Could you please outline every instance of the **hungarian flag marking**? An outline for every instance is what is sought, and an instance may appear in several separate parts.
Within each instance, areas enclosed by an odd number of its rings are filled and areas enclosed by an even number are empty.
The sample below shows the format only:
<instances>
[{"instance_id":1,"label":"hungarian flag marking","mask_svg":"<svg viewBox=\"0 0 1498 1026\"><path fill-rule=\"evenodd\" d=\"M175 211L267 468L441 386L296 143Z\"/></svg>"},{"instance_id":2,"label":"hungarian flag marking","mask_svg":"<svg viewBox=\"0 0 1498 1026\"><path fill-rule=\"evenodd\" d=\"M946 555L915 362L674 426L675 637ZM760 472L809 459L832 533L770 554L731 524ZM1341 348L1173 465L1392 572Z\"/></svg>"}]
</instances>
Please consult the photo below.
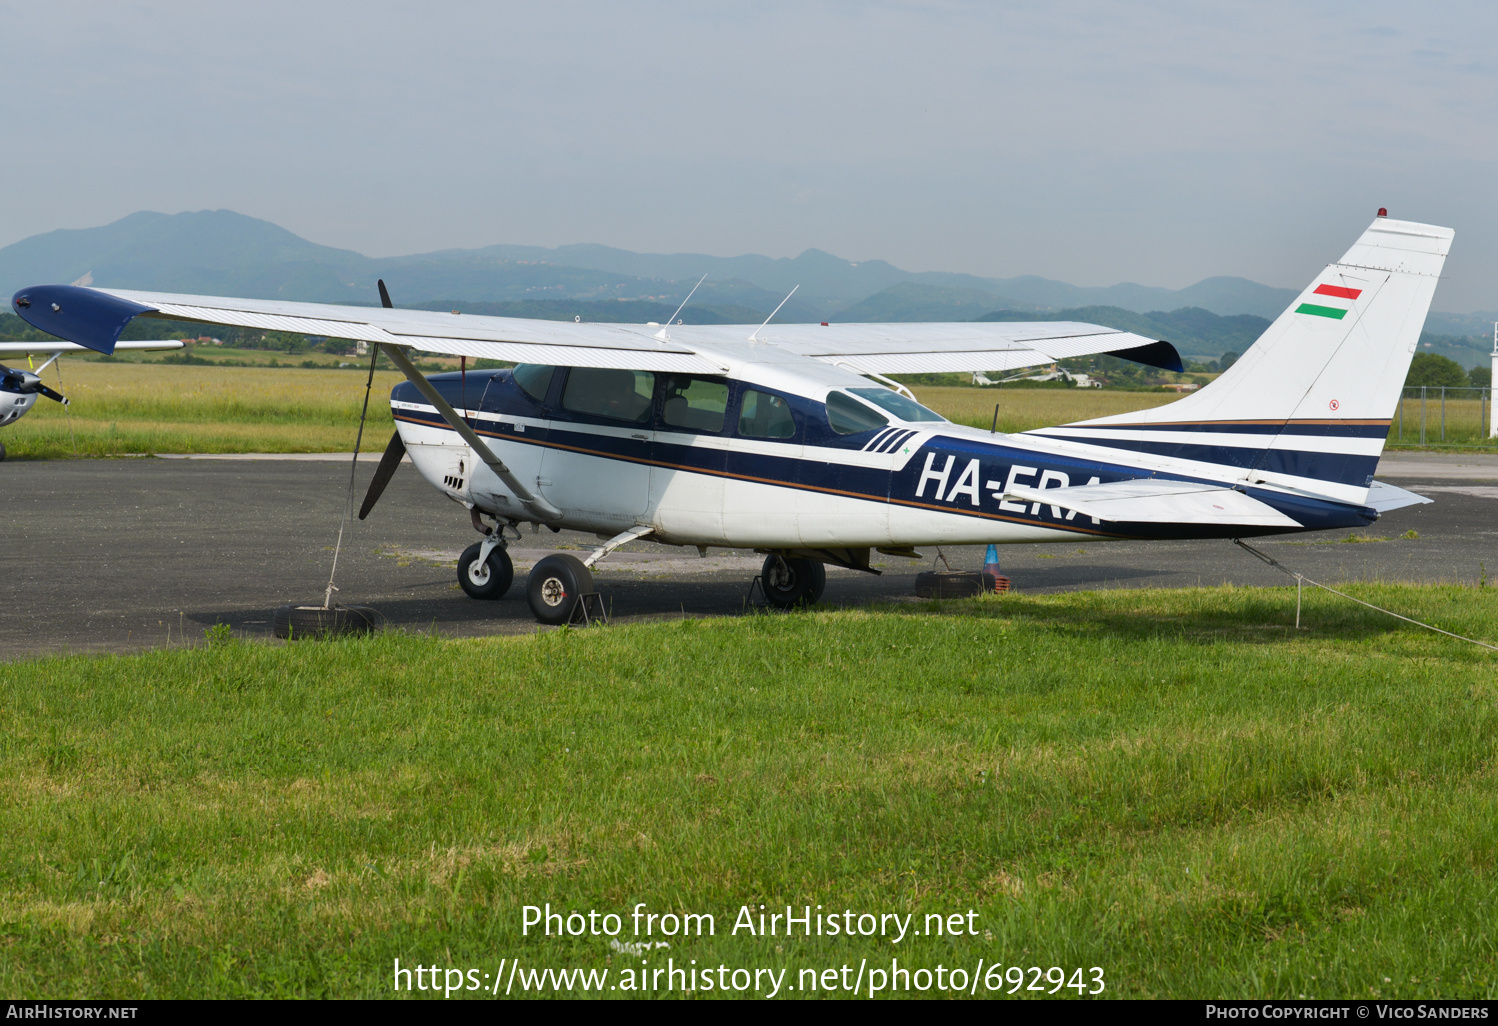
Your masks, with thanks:
<instances>
[{"instance_id":1,"label":"hungarian flag marking","mask_svg":"<svg viewBox=\"0 0 1498 1026\"><path fill-rule=\"evenodd\" d=\"M1315 294L1350 300L1356 300L1361 294L1362 290L1326 284L1321 284L1314 290Z\"/></svg>"},{"instance_id":2,"label":"hungarian flag marking","mask_svg":"<svg viewBox=\"0 0 1498 1026\"><path fill-rule=\"evenodd\" d=\"M1302 302L1296 309L1296 313L1307 314L1341 320L1349 312L1344 309ZM1314 290L1313 294L1347 300L1356 300L1361 294L1362 290L1327 284L1321 284Z\"/></svg>"},{"instance_id":3,"label":"hungarian flag marking","mask_svg":"<svg viewBox=\"0 0 1498 1026\"><path fill-rule=\"evenodd\" d=\"M1349 311L1342 309L1306 303L1302 303L1296 309L1295 313L1306 314L1341 320Z\"/></svg>"}]
</instances>

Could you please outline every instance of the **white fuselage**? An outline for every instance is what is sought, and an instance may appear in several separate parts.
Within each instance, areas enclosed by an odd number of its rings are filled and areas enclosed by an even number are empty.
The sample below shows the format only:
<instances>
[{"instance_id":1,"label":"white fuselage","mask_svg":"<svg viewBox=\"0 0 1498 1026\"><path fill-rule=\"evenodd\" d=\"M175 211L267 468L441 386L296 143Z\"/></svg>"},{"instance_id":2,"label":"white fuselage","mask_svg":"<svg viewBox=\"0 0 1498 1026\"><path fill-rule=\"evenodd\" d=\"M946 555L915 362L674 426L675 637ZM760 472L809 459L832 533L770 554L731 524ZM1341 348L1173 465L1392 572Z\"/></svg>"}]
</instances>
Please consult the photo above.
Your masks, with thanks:
<instances>
[{"instance_id":1,"label":"white fuselage","mask_svg":"<svg viewBox=\"0 0 1498 1026\"><path fill-rule=\"evenodd\" d=\"M555 525L611 537L639 524L649 526L658 540L679 544L780 550L1099 540L1148 537L1211 537L1259 531L1177 528L1171 530L1101 522L1071 509L1004 498L1015 485L1042 490L1166 475L1234 483L1233 468L1178 457L1133 453L1064 438L992 433L939 420L904 420L890 414L868 430L839 433L830 427L826 403L832 392L870 386L869 379L830 365L807 374L803 361L795 368L745 361L718 380L729 385L726 418L715 431L674 428L666 423L658 393L652 414L630 424L568 413L559 382L544 402L522 395L506 372L468 376L459 393L457 375L444 375L447 397L516 477L563 513ZM531 520L517 498L414 390L399 385L391 399L400 434L416 467L432 485L459 502L502 519ZM749 389L773 390L796 408L797 431L787 439L748 437L735 428L735 406ZM1368 523L1348 510L1306 509L1301 503L1294 514L1307 529Z\"/></svg>"}]
</instances>

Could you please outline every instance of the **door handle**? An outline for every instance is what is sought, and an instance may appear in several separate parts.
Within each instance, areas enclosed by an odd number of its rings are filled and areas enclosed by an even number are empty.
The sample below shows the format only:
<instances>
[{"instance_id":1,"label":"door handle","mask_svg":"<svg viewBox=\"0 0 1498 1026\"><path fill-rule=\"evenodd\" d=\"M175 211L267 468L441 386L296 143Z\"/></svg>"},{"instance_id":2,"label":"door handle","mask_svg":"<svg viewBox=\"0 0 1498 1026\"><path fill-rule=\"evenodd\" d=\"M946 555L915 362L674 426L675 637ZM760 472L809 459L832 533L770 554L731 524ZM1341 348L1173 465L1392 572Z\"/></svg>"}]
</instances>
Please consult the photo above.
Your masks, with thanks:
<instances>
[{"instance_id":1,"label":"door handle","mask_svg":"<svg viewBox=\"0 0 1498 1026\"><path fill-rule=\"evenodd\" d=\"M632 439L646 440L650 439L648 435L636 433L631 435Z\"/></svg>"}]
</instances>

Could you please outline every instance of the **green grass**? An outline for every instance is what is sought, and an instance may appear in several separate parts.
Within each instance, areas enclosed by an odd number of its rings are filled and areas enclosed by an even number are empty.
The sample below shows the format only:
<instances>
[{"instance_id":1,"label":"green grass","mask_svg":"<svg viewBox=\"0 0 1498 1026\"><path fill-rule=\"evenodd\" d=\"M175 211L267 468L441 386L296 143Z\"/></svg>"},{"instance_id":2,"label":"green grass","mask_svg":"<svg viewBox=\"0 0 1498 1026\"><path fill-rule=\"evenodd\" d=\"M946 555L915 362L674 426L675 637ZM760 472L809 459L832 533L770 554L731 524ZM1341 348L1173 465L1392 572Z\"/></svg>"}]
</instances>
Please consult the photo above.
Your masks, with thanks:
<instances>
[{"instance_id":1,"label":"green grass","mask_svg":"<svg viewBox=\"0 0 1498 1026\"><path fill-rule=\"evenodd\" d=\"M1422 435L1421 424L1423 418L1425 447L1432 449L1448 448L1459 451L1476 447L1491 449L1498 441L1488 437L1487 423L1492 417L1486 401L1465 398L1470 394L1465 388L1442 404L1439 397L1439 389L1431 388L1423 405L1417 390L1408 388L1395 413L1388 437L1390 446L1420 448Z\"/></svg>"},{"instance_id":2,"label":"green grass","mask_svg":"<svg viewBox=\"0 0 1498 1026\"><path fill-rule=\"evenodd\" d=\"M42 399L22 420L0 433L11 458L60 458L77 454L87 456L158 453L349 451L353 448L365 395L367 374L323 369L231 367L69 359L59 385L49 370L46 380L73 400L70 409ZM388 397L400 374L380 370L371 389L365 447L382 448L394 427Z\"/></svg>"},{"instance_id":3,"label":"green grass","mask_svg":"<svg viewBox=\"0 0 1498 1026\"><path fill-rule=\"evenodd\" d=\"M391 993L393 961L488 971L517 956L525 967L639 967L601 939L521 937L521 907L714 913L719 933L647 955L714 966L816 968L871 964L1104 967L1109 996L1498 995L1492 918L1498 877L1498 691L1491 654L1320 594L1307 594L1302 632L1290 630L1295 595L1287 590L1210 589L1075 594L656 624L463 642L408 636L286 646L233 642L119 657L62 657L0 665L0 909L0 990L22 997L376 996ZM740 905L918 914L978 911L978 937L885 939L730 937ZM1367 586L1358 595L1467 635L1489 637L1497 601L1486 588Z\"/></svg>"}]
</instances>

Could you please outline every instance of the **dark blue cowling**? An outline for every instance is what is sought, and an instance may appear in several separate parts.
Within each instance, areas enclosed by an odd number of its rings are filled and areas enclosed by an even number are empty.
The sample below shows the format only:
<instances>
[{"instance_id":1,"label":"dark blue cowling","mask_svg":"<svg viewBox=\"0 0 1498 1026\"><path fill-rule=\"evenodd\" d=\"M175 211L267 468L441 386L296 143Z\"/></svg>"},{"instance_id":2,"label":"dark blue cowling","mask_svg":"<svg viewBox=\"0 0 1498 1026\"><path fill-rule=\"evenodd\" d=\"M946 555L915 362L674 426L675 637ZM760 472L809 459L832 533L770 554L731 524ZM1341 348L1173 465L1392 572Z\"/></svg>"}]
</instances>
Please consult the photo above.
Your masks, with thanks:
<instances>
[{"instance_id":1,"label":"dark blue cowling","mask_svg":"<svg viewBox=\"0 0 1498 1026\"><path fill-rule=\"evenodd\" d=\"M63 285L41 285L22 289L13 296L12 305L15 313L28 323L41 330L107 355L112 353L123 329L136 316L156 309L89 288Z\"/></svg>"},{"instance_id":2,"label":"dark blue cowling","mask_svg":"<svg viewBox=\"0 0 1498 1026\"><path fill-rule=\"evenodd\" d=\"M427 379L443 398L456 409L466 408L472 410L482 409L488 412L500 412L482 404L494 378L508 378L510 373L507 369L499 370L469 370L465 375L460 372L447 372L428 374ZM402 381L394 386L390 397L392 401L426 404L426 400L412 382Z\"/></svg>"}]
</instances>

